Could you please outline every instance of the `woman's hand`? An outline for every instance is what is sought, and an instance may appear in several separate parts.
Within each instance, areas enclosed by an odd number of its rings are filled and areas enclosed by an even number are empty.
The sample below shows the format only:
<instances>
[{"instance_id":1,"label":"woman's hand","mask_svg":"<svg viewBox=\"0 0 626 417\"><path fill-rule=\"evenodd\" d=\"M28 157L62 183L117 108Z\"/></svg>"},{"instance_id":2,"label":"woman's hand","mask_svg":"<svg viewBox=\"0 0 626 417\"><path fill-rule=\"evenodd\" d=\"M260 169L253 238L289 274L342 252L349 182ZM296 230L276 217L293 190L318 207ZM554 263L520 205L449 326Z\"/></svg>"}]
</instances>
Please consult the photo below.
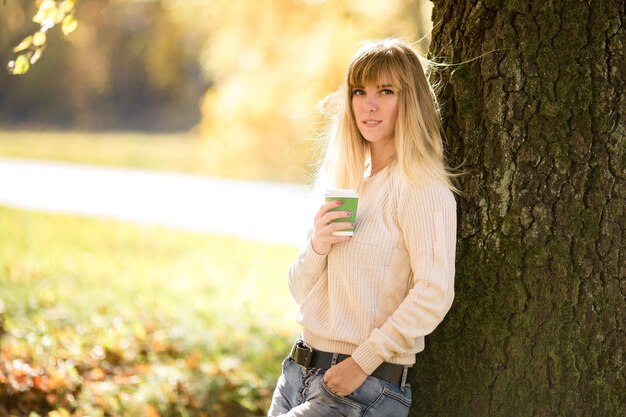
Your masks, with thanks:
<instances>
[{"instance_id":1,"label":"woman's hand","mask_svg":"<svg viewBox=\"0 0 626 417\"><path fill-rule=\"evenodd\" d=\"M347 211L330 211L331 209L341 205L342 201L338 200L329 202L321 206L314 219L314 232L311 239L313 250L320 255L325 255L329 253L333 244L343 242L349 239L351 236L336 236L332 235L333 232L353 227L353 224L349 222L341 222L331 223L332 220L350 217L351 213Z\"/></svg>"},{"instance_id":2,"label":"woman's hand","mask_svg":"<svg viewBox=\"0 0 626 417\"><path fill-rule=\"evenodd\" d=\"M349 357L326 371L324 375L324 382L331 391L337 395L344 397L352 393L364 383L368 376L353 359Z\"/></svg>"}]
</instances>

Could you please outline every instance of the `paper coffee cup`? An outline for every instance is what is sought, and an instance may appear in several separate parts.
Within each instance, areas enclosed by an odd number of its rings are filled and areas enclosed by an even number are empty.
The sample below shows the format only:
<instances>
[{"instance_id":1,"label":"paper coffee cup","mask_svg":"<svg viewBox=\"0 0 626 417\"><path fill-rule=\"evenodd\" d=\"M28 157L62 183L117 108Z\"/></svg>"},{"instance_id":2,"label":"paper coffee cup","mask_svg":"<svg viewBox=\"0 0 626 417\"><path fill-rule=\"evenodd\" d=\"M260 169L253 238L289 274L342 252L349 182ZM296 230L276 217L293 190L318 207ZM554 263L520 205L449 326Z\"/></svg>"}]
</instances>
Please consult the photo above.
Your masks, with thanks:
<instances>
[{"instance_id":1,"label":"paper coffee cup","mask_svg":"<svg viewBox=\"0 0 626 417\"><path fill-rule=\"evenodd\" d=\"M325 194L325 201L327 202L339 200L343 203L329 211L350 211L352 215L348 218L342 218L331 221L334 222L346 222L355 223L359 196L356 190L352 189L329 189ZM338 236L353 236L354 232L354 227L333 232L333 235Z\"/></svg>"}]
</instances>

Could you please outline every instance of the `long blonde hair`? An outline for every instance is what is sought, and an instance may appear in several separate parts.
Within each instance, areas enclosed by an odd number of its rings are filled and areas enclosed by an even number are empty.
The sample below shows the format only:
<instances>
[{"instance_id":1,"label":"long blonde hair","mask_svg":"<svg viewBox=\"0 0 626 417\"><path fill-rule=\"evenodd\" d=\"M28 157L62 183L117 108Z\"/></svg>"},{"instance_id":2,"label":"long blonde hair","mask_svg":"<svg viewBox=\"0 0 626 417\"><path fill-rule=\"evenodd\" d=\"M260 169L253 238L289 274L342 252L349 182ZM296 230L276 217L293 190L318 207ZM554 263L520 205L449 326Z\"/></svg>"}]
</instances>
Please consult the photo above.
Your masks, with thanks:
<instances>
[{"instance_id":1,"label":"long blonde hair","mask_svg":"<svg viewBox=\"0 0 626 417\"><path fill-rule=\"evenodd\" d=\"M403 175L410 181L416 183L428 178L442 182L452 189L451 176L445 166L441 128L436 98L422 67L422 61L426 62L409 43L395 38L365 43L352 59L342 86L323 101L322 111L332 118L323 136L324 154L318 166L316 182L318 186L327 187L362 189L366 167L370 162L369 144L359 133L351 104L352 92L355 87L378 82L385 76L399 91L399 105L394 138L396 153L393 163L397 163Z\"/></svg>"}]
</instances>

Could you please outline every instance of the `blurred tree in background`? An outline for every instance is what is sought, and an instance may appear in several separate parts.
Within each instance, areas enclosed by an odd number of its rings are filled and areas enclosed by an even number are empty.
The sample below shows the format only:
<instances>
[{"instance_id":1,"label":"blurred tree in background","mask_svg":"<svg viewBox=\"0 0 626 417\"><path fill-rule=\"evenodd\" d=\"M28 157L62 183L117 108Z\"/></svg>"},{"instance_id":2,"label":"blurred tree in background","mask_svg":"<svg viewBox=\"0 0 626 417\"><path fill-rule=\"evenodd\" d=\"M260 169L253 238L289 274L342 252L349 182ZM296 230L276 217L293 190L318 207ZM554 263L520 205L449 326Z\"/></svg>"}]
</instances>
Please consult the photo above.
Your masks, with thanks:
<instances>
[{"instance_id":1,"label":"blurred tree in background","mask_svg":"<svg viewBox=\"0 0 626 417\"><path fill-rule=\"evenodd\" d=\"M82 0L77 2L76 14L81 23L75 32L65 38L59 31L48 31L49 52L24 76L11 76L5 71L0 72L0 125L7 127L50 128L98 130L180 131L188 129L199 121L198 101L210 83L203 74L198 59L198 54L207 36L201 27L189 25L182 13L176 13L167 1ZM8 0L0 5L0 49L3 57L10 57L12 48L25 36L32 33L35 26L31 21L36 9L35 2Z\"/></svg>"},{"instance_id":2,"label":"blurred tree in background","mask_svg":"<svg viewBox=\"0 0 626 417\"><path fill-rule=\"evenodd\" d=\"M48 32L49 52L23 76L11 76L6 71L0 72L0 127L81 130L194 131L207 165L219 165L224 176L232 176L306 182L310 178L313 143L304 139L316 136L316 103L339 86L346 67L359 42L366 39L398 36L417 41L430 31L430 1L412 0L353 2L346 0L268 0L260 2L236 0L209 3L199 0L79 0L76 7L78 29L65 38L59 30ZM6 64L12 56L12 49L36 28L31 20L36 10L35 2L8 0L0 8L0 50ZM417 46L425 53L429 44L426 37Z\"/></svg>"}]
</instances>

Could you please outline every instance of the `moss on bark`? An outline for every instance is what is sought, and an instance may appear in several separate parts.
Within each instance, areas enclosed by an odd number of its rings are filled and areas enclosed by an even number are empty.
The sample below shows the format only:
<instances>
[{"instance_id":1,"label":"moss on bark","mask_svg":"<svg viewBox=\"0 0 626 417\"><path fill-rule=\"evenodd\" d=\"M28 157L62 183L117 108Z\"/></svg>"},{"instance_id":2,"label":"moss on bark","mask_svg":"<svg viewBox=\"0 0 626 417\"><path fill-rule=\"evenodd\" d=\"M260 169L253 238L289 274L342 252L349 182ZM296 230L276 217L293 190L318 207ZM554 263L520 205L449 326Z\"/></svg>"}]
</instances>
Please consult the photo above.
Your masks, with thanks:
<instances>
[{"instance_id":1,"label":"moss on bark","mask_svg":"<svg viewBox=\"0 0 626 417\"><path fill-rule=\"evenodd\" d=\"M558 1L475 1L434 0L432 56L454 65L436 73L451 165L465 164L460 186L465 195L459 198L459 239L457 251L457 297L447 319L427 340L426 350L417 355L413 416L622 416L626 402L626 177L626 106L625 7L623 2L562 0Z\"/></svg>"}]
</instances>

